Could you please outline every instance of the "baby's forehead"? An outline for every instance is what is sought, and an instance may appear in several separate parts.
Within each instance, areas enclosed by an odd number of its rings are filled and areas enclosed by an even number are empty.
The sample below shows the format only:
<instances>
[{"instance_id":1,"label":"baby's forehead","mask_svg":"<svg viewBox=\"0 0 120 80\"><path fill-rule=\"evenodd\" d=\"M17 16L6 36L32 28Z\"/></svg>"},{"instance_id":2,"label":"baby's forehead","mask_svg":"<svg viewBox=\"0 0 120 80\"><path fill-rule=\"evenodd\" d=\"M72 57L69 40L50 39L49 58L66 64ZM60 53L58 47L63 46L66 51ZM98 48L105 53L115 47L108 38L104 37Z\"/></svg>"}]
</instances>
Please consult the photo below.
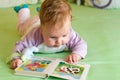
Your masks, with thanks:
<instances>
[{"instance_id":1,"label":"baby's forehead","mask_svg":"<svg viewBox=\"0 0 120 80\"><path fill-rule=\"evenodd\" d=\"M70 26L71 26L71 19L70 18L66 18L66 19L63 20L65 21L58 20L60 21L56 21L54 24L52 21L50 21L47 23L45 23L45 27L48 28L57 28L55 29L59 28L57 29L61 28L60 29L64 27L66 28Z\"/></svg>"},{"instance_id":2,"label":"baby's forehead","mask_svg":"<svg viewBox=\"0 0 120 80\"><path fill-rule=\"evenodd\" d=\"M60 28L56 27L53 27L49 28L51 27L47 28L47 26L44 30L45 33L46 31L46 34L53 35L65 35L69 33L70 31L70 27L68 26L69 27L63 26L65 27L58 27Z\"/></svg>"}]
</instances>

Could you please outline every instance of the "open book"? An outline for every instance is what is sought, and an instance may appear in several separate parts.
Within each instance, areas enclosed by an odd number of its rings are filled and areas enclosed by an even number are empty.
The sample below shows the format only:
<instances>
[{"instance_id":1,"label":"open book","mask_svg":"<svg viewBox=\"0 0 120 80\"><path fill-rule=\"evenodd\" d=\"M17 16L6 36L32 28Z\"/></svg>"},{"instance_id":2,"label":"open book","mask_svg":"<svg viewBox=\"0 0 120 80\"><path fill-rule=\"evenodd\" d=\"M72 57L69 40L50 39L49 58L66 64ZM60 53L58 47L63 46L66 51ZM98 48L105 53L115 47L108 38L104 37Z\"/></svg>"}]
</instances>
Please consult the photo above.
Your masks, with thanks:
<instances>
[{"instance_id":1,"label":"open book","mask_svg":"<svg viewBox=\"0 0 120 80\"><path fill-rule=\"evenodd\" d=\"M85 80L86 77L89 70L90 65L82 63L80 63L70 64L66 62L61 59L47 58L38 57L34 57L26 61L18 67L15 70L15 74L18 75L31 76L35 77L46 78L50 76L53 76L57 78L57 77L60 78L71 80Z\"/></svg>"}]
</instances>

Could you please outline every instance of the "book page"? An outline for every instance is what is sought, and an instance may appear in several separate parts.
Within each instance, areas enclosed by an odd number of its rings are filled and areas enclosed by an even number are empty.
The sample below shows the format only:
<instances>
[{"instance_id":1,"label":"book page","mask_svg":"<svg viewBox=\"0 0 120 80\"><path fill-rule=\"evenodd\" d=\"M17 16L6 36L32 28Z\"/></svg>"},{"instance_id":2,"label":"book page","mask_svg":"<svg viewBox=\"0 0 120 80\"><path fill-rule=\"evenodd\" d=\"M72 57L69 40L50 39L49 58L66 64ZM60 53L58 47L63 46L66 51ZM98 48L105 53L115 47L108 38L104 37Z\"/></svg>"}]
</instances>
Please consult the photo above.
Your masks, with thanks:
<instances>
[{"instance_id":1,"label":"book page","mask_svg":"<svg viewBox=\"0 0 120 80\"><path fill-rule=\"evenodd\" d=\"M89 66L87 66L84 64L78 64L80 65L75 64L71 64L64 62L59 62L58 66L57 66L52 75L52 76L66 79L71 80L85 80L87 73L89 69Z\"/></svg>"},{"instance_id":2,"label":"book page","mask_svg":"<svg viewBox=\"0 0 120 80\"><path fill-rule=\"evenodd\" d=\"M21 65L16 69L15 70L15 74L20 75L26 75L30 76L43 77L47 77L47 73L48 74L46 71L48 67L49 69L50 63L51 65L54 60L46 58L34 58L36 57L33 58L28 60Z\"/></svg>"}]
</instances>

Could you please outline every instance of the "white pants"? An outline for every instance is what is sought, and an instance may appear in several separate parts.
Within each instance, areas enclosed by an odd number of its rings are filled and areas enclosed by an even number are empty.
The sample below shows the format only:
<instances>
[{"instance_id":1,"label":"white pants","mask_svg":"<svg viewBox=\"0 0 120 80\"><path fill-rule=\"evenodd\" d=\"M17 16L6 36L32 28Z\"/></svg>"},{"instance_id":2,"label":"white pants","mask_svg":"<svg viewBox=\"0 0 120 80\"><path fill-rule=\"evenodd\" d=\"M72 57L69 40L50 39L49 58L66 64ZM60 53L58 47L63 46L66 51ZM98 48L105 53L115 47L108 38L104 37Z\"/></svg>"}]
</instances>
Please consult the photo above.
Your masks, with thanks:
<instances>
[{"instance_id":1,"label":"white pants","mask_svg":"<svg viewBox=\"0 0 120 80\"><path fill-rule=\"evenodd\" d=\"M20 35L22 36L26 35L29 31L35 27L39 27L40 25L40 20L38 15L31 18L30 16L30 12L29 8L25 8L21 9L18 13L18 18L17 29Z\"/></svg>"}]
</instances>

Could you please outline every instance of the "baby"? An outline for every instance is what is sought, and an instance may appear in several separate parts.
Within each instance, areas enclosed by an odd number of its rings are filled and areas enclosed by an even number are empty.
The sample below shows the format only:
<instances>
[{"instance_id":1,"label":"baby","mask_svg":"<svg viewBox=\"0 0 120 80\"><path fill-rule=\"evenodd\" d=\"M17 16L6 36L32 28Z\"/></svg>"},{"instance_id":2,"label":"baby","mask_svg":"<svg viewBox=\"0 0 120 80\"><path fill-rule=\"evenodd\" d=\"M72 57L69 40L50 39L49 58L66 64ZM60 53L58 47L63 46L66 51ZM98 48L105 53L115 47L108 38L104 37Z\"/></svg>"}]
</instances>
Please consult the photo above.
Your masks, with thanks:
<instances>
[{"instance_id":1,"label":"baby","mask_svg":"<svg viewBox=\"0 0 120 80\"><path fill-rule=\"evenodd\" d=\"M30 12L28 6L29 5L24 5L17 7L15 7L15 10L18 14L18 26L17 28L19 32L23 37L22 38L19 42L16 43L12 57L10 62L10 66L13 70L14 69L18 66L26 59L23 58L29 58L33 56L33 52L52 53L64 51L66 49L72 50L71 51L71 53L66 57L66 61L69 63L73 63L85 57L87 53L87 45L85 41L80 37L78 35L72 28L71 26L72 16L72 11L70 6L67 2L66 0L45 0L42 4L39 12L39 16L36 16L32 18L30 18Z\"/></svg>"}]
</instances>

